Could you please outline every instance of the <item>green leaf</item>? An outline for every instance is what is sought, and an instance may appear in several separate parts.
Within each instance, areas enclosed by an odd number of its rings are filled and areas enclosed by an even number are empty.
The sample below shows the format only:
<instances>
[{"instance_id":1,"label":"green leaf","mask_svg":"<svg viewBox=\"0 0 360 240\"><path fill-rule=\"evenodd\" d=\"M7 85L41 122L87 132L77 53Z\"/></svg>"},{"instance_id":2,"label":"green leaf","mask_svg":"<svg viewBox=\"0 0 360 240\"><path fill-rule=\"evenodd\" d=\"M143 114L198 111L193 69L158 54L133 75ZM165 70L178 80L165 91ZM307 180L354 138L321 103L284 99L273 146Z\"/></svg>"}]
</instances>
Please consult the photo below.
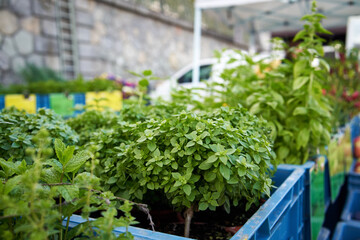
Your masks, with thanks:
<instances>
[{"instance_id":1,"label":"green leaf","mask_svg":"<svg viewBox=\"0 0 360 240\"><path fill-rule=\"evenodd\" d=\"M20 175L14 177L9 179L5 184L4 191L4 195L7 195L9 193L20 183L21 179L22 176Z\"/></svg>"},{"instance_id":2,"label":"green leaf","mask_svg":"<svg viewBox=\"0 0 360 240\"><path fill-rule=\"evenodd\" d=\"M327 70L325 71L330 72L330 65L326 62L327 61L321 58L319 58L319 62L321 66L322 66Z\"/></svg>"},{"instance_id":3,"label":"green leaf","mask_svg":"<svg viewBox=\"0 0 360 240\"><path fill-rule=\"evenodd\" d=\"M250 113L255 115L261 111L261 102L258 102L256 103L251 107L249 111Z\"/></svg>"},{"instance_id":4,"label":"green leaf","mask_svg":"<svg viewBox=\"0 0 360 240\"><path fill-rule=\"evenodd\" d=\"M149 81L146 79L141 79L138 83L139 85L143 87L147 87L149 85Z\"/></svg>"},{"instance_id":5,"label":"green leaf","mask_svg":"<svg viewBox=\"0 0 360 240\"><path fill-rule=\"evenodd\" d=\"M212 164L213 163L207 163L209 162L205 161L203 162L199 165L199 169L203 170L207 170L211 168Z\"/></svg>"},{"instance_id":6,"label":"green leaf","mask_svg":"<svg viewBox=\"0 0 360 240\"><path fill-rule=\"evenodd\" d=\"M74 172L78 170L90 157L90 153L89 152L85 150L86 151L81 151L76 154L64 167L64 171L67 172Z\"/></svg>"},{"instance_id":7,"label":"green leaf","mask_svg":"<svg viewBox=\"0 0 360 240\"><path fill-rule=\"evenodd\" d=\"M108 184L113 184L117 182L118 178L114 176L110 177L106 182Z\"/></svg>"},{"instance_id":8,"label":"green leaf","mask_svg":"<svg viewBox=\"0 0 360 240\"><path fill-rule=\"evenodd\" d=\"M172 174L173 178L175 179L179 179L181 176L181 174L177 172L173 173Z\"/></svg>"},{"instance_id":9,"label":"green leaf","mask_svg":"<svg viewBox=\"0 0 360 240\"><path fill-rule=\"evenodd\" d=\"M294 116L299 115L306 115L307 113L307 109L304 107L296 107L294 111L293 110L293 114Z\"/></svg>"},{"instance_id":10,"label":"green leaf","mask_svg":"<svg viewBox=\"0 0 360 240\"><path fill-rule=\"evenodd\" d=\"M182 184L180 181L176 181L173 187L177 187L182 185Z\"/></svg>"},{"instance_id":11,"label":"green leaf","mask_svg":"<svg viewBox=\"0 0 360 240\"><path fill-rule=\"evenodd\" d=\"M13 148L19 148L20 146L17 142L13 142L11 146Z\"/></svg>"},{"instance_id":12,"label":"green leaf","mask_svg":"<svg viewBox=\"0 0 360 240\"><path fill-rule=\"evenodd\" d=\"M196 147L189 147L191 148L186 148L185 154L187 155L191 155L196 151Z\"/></svg>"},{"instance_id":13,"label":"green leaf","mask_svg":"<svg viewBox=\"0 0 360 240\"><path fill-rule=\"evenodd\" d=\"M14 164L10 158L9 161L5 161L4 159L0 158L0 165L4 170L5 174L6 172L7 177L9 177L13 175L16 171L16 167L15 162Z\"/></svg>"},{"instance_id":14,"label":"green leaf","mask_svg":"<svg viewBox=\"0 0 360 240\"><path fill-rule=\"evenodd\" d=\"M211 181L215 180L216 176L216 174L212 172L205 172L204 177L204 179L208 182L213 182Z\"/></svg>"},{"instance_id":15,"label":"green leaf","mask_svg":"<svg viewBox=\"0 0 360 240\"><path fill-rule=\"evenodd\" d=\"M187 184L183 186L183 190L188 197L191 193L191 186Z\"/></svg>"},{"instance_id":16,"label":"green leaf","mask_svg":"<svg viewBox=\"0 0 360 240\"><path fill-rule=\"evenodd\" d=\"M211 144L210 147L212 151L217 152L218 150L218 148L217 144Z\"/></svg>"},{"instance_id":17,"label":"green leaf","mask_svg":"<svg viewBox=\"0 0 360 240\"><path fill-rule=\"evenodd\" d=\"M147 182L147 188L151 190L154 190L154 183L153 182L149 182L148 184Z\"/></svg>"},{"instance_id":18,"label":"green leaf","mask_svg":"<svg viewBox=\"0 0 360 240\"><path fill-rule=\"evenodd\" d=\"M220 159L221 162L226 165L228 160L228 157L226 156L221 156Z\"/></svg>"},{"instance_id":19,"label":"green leaf","mask_svg":"<svg viewBox=\"0 0 360 240\"><path fill-rule=\"evenodd\" d=\"M309 81L309 77L305 76L301 76L303 77L299 77L294 80L293 85L293 90L295 90L299 89L305 84Z\"/></svg>"},{"instance_id":20,"label":"green leaf","mask_svg":"<svg viewBox=\"0 0 360 240\"><path fill-rule=\"evenodd\" d=\"M161 154L158 148L156 148L156 149L153 153L153 154L155 157L159 157Z\"/></svg>"},{"instance_id":21,"label":"green leaf","mask_svg":"<svg viewBox=\"0 0 360 240\"><path fill-rule=\"evenodd\" d=\"M277 151L277 155L278 159L282 160L286 158L288 155L290 151L288 147L284 146L281 146Z\"/></svg>"},{"instance_id":22,"label":"green leaf","mask_svg":"<svg viewBox=\"0 0 360 240\"><path fill-rule=\"evenodd\" d=\"M136 141L139 143L143 142L147 140L147 137L143 135L144 136L142 136Z\"/></svg>"},{"instance_id":23,"label":"green leaf","mask_svg":"<svg viewBox=\"0 0 360 240\"><path fill-rule=\"evenodd\" d=\"M200 202L198 209L201 211L205 211L208 207L208 203L204 202Z\"/></svg>"},{"instance_id":24,"label":"green leaf","mask_svg":"<svg viewBox=\"0 0 360 240\"><path fill-rule=\"evenodd\" d=\"M220 167L220 169L219 169L222 176L227 180L229 180L230 179L231 171L226 165L221 164Z\"/></svg>"},{"instance_id":25,"label":"green leaf","mask_svg":"<svg viewBox=\"0 0 360 240\"><path fill-rule=\"evenodd\" d=\"M195 142L193 141L189 141L186 145L186 147L190 147L195 145Z\"/></svg>"},{"instance_id":26,"label":"green leaf","mask_svg":"<svg viewBox=\"0 0 360 240\"><path fill-rule=\"evenodd\" d=\"M66 201L70 201L74 199L79 197L79 188L75 185L66 185L62 186L57 186L55 187L57 191Z\"/></svg>"},{"instance_id":27,"label":"green leaf","mask_svg":"<svg viewBox=\"0 0 360 240\"><path fill-rule=\"evenodd\" d=\"M301 39L303 39L304 35L305 37L306 35L307 34L305 30L304 29L300 31L295 35L295 36L293 40L293 42L295 42Z\"/></svg>"},{"instance_id":28,"label":"green leaf","mask_svg":"<svg viewBox=\"0 0 360 240\"><path fill-rule=\"evenodd\" d=\"M19 175L25 173L27 169L27 164L25 160L23 160L19 163L20 162L16 162L16 170L15 168L16 174L18 174Z\"/></svg>"},{"instance_id":29,"label":"green leaf","mask_svg":"<svg viewBox=\"0 0 360 240\"><path fill-rule=\"evenodd\" d=\"M150 70L144 70L143 73L144 76L151 76L152 75L152 71Z\"/></svg>"},{"instance_id":30,"label":"green leaf","mask_svg":"<svg viewBox=\"0 0 360 240\"><path fill-rule=\"evenodd\" d=\"M246 169L243 167L239 167L237 170L239 177L241 177L245 175L246 173Z\"/></svg>"},{"instance_id":31,"label":"green leaf","mask_svg":"<svg viewBox=\"0 0 360 240\"><path fill-rule=\"evenodd\" d=\"M152 153L156 148L156 144L153 142L149 142L147 143L147 147Z\"/></svg>"},{"instance_id":32,"label":"green leaf","mask_svg":"<svg viewBox=\"0 0 360 240\"><path fill-rule=\"evenodd\" d=\"M205 130L205 124L201 122L198 122L196 126L196 130L199 131L203 132L201 131Z\"/></svg>"},{"instance_id":33,"label":"green leaf","mask_svg":"<svg viewBox=\"0 0 360 240\"><path fill-rule=\"evenodd\" d=\"M177 162L172 162L171 165L172 168L176 170L177 168L178 170L178 166Z\"/></svg>"},{"instance_id":34,"label":"green leaf","mask_svg":"<svg viewBox=\"0 0 360 240\"><path fill-rule=\"evenodd\" d=\"M62 159L61 160L59 159L60 162L64 165L66 165L67 164L69 160L73 158L73 154L75 149L75 146L69 146L63 151L62 155Z\"/></svg>"},{"instance_id":35,"label":"green leaf","mask_svg":"<svg viewBox=\"0 0 360 240\"><path fill-rule=\"evenodd\" d=\"M230 155L236 152L236 149L227 149L226 154L229 155Z\"/></svg>"},{"instance_id":36,"label":"green leaf","mask_svg":"<svg viewBox=\"0 0 360 240\"><path fill-rule=\"evenodd\" d=\"M54 143L55 151L59 161L62 162L63 162L63 152L65 151L66 147L64 143L59 139L55 139Z\"/></svg>"},{"instance_id":37,"label":"green leaf","mask_svg":"<svg viewBox=\"0 0 360 240\"><path fill-rule=\"evenodd\" d=\"M53 166L52 168L44 169L42 170L41 175L41 180L47 183L60 183L61 173L57 171Z\"/></svg>"},{"instance_id":38,"label":"green leaf","mask_svg":"<svg viewBox=\"0 0 360 240\"><path fill-rule=\"evenodd\" d=\"M212 163L218 160L218 157L214 154L215 155L211 155L206 161L208 163Z\"/></svg>"},{"instance_id":39,"label":"green leaf","mask_svg":"<svg viewBox=\"0 0 360 240\"><path fill-rule=\"evenodd\" d=\"M310 127L312 132L317 135L322 133L323 131L323 127L317 120L311 119L310 123Z\"/></svg>"},{"instance_id":40,"label":"green leaf","mask_svg":"<svg viewBox=\"0 0 360 240\"><path fill-rule=\"evenodd\" d=\"M303 74L305 69L307 68L308 62L307 60L299 60L301 61L297 61L294 66L293 75L294 79L296 79L302 74Z\"/></svg>"},{"instance_id":41,"label":"green leaf","mask_svg":"<svg viewBox=\"0 0 360 240\"><path fill-rule=\"evenodd\" d=\"M299 133L297 137L297 148L299 149L300 147L304 147L308 144L310 133L310 132L309 128L303 128Z\"/></svg>"},{"instance_id":42,"label":"green leaf","mask_svg":"<svg viewBox=\"0 0 360 240\"><path fill-rule=\"evenodd\" d=\"M315 23L314 26L315 26L315 30L319 33L325 34L332 35L332 32L329 31L324 28L321 24L322 23Z\"/></svg>"},{"instance_id":43,"label":"green leaf","mask_svg":"<svg viewBox=\"0 0 360 240\"><path fill-rule=\"evenodd\" d=\"M44 165L46 165L54 167L54 168L57 172L62 173L63 167L63 166L58 160L54 159L48 159L50 160L46 160L44 163Z\"/></svg>"}]
</instances>

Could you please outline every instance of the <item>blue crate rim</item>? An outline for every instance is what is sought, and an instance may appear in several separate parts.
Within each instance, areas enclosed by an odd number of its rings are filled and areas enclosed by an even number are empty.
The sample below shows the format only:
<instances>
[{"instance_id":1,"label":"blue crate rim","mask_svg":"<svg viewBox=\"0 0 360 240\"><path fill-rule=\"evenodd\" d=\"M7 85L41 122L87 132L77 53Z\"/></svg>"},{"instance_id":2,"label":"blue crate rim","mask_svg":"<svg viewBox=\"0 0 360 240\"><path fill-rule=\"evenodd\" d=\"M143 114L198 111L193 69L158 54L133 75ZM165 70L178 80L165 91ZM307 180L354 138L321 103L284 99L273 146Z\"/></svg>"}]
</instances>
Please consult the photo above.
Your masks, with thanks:
<instances>
[{"instance_id":1,"label":"blue crate rim","mask_svg":"<svg viewBox=\"0 0 360 240\"><path fill-rule=\"evenodd\" d=\"M360 222L358 221L342 221L344 222L339 222L336 226L334 234L332 240L342 240L342 234L344 231L343 229L346 227L352 227L360 230Z\"/></svg>"},{"instance_id":2,"label":"blue crate rim","mask_svg":"<svg viewBox=\"0 0 360 240\"><path fill-rule=\"evenodd\" d=\"M341 220L344 221L352 221L351 218L351 207L357 195L360 196L360 189L356 189L358 190L351 190L349 191L347 196L345 205L344 206L343 210L341 214Z\"/></svg>"},{"instance_id":3,"label":"blue crate rim","mask_svg":"<svg viewBox=\"0 0 360 240\"><path fill-rule=\"evenodd\" d=\"M268 218L271 214L273 210L281 201L283 196L289 193L297 182L304 176L305 171L302 166L284 165L279 165L279 167L285 167L289 169L295 169L280 186L273 194L259 209L245 224L230 240L245 239L250 238L255 235L257 231L261 226Z\"/></svg>"}]
</instances>

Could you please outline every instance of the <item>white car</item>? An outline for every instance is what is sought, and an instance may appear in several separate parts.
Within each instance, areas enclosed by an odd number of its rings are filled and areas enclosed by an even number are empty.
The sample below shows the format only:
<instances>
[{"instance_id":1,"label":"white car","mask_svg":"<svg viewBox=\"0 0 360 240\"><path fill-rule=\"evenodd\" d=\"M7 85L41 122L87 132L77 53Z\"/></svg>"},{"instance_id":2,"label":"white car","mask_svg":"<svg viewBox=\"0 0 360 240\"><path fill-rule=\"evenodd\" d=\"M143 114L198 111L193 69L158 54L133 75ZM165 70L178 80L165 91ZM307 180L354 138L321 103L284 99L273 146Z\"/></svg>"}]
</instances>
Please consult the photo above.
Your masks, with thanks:
<instances>
[{"instance_id":1,"label":"white car","mask_svg":"<svg viewBox=\"0 0 360 240\"><path fill-rule=\"evenodd\" d=\"M161 83L156 86L154 91L150 93L151 99L155 99L160 97L165 100L169 100L171 96L171 91L180 87L187 87L189 88L194 86L192 79L192 74L193 64L188 64L188 65L179 70L168 79ZM216 65L217 59L213 58L207 59L201 59L199 64L200 68L199 73L200 81L207 81L211 78L212 68L215 63ZM200 87L204 83L200 82Z\"/></svg>"},{"instance_id":2,"label":"white car","mask_svg":"<svg viewBox=\"0 0 360 240\"><path fill-rule=\"evenodd\" d=\"M237 65L246 64L246 62L244 58L244 54L247 55L249 54L245 51L225 50L222 54L220 59L214 58L204 59L200 60L199 64L200 68L199 70L200 82L198 87L206 87L204 81L213 81L221 83L223 81L220 77L220 74L227 68L231 68ZM171 91L180 87L191 88L189 87L194 87L192 76L193 64L189 64L174 74L167 80L159 84L154 88L156 89L149 94L152 99L156 99L160 97L165 100L170 100L171 96ZM256 55L253 58L254 61L258 61L262 59L269 58L270 54L265 53ZM229 63L229 59L236 59L236 61L230 64Z\"/></svg>"}]
</instances>

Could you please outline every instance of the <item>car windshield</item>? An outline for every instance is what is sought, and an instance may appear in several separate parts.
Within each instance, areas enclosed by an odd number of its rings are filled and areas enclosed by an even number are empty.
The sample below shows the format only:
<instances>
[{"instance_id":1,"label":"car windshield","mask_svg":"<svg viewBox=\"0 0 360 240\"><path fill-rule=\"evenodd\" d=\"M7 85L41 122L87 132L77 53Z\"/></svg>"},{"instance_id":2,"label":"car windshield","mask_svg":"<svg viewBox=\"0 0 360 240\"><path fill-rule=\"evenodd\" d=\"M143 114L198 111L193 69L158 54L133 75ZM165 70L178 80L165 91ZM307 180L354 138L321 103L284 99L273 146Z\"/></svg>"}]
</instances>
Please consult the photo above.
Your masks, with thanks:
<instances>
[{"instance_id":1,"label":"car windshield","mask_svg":"<svg viewBox=\"0 0 360 240\"><path fill-rule=\"evenodd\" d=\"M208 64L210 65L206 65L200 66L200 70L199 74L200 76L200 80L208 80L210 77L211 72L212 68L212 65ZM190 70L181 77L178 80L178 84L191 83L192 81L192 70Z\"/></svg>"}]
</instances>

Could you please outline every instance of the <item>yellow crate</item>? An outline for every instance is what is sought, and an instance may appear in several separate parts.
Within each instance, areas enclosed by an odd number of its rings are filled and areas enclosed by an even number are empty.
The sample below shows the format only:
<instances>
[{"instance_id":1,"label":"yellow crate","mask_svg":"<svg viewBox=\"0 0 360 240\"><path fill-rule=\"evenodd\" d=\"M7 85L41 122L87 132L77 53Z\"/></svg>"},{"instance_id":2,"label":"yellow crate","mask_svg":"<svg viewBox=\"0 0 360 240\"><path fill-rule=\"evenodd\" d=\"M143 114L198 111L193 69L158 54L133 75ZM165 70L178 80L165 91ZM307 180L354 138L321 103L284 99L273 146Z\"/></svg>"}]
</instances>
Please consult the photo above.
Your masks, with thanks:
<instances>
[{"instance_id":1,"label":"yellow crate","mask_svg":"<svg viewBox=\"0 0 360 240\"><path fill-rule=\"evenodd\" d=\"M102 110L106 107L110 108L115 111L120 111L122 107L122 92L120 91L114 91L110 92L104 91L100 91L102 92L87 92L86 95L86 105L88 106L92 106L89 108L93 109Z\"/></svg>"},{"instance_id":2,"label":"yellow crate","mask_svg":"<svg viewBox=\"0 0 360 240\"><path fill-rule=\"evenodd\" d=\"M28 113L35 113L36 111L36 95L34 94L30 94L27 99L23 94L8 94L10 95L5 95L5 107L9 107L13 106L20 110L24 110Z\"/></svg>"}]
</instances>

